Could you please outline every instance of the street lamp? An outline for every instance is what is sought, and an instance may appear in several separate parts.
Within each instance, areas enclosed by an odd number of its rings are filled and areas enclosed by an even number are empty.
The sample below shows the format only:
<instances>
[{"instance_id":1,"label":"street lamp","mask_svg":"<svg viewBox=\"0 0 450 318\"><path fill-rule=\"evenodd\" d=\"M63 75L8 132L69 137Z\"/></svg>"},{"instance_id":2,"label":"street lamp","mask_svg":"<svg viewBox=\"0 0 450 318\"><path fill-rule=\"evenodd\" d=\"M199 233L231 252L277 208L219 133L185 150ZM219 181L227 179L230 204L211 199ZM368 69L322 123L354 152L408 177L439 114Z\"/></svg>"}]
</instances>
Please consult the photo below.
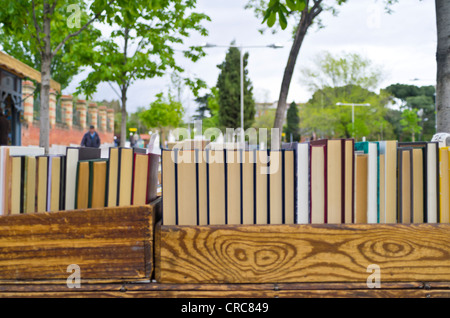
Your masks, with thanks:
<instances>
[{"instance_id":1,"label":"street lamp","mask_svg":"<svg viewBox=\"0 0 450 318\"><path fill-rule=\"evenodd\" d=\"M283 45L279 44L273 44L261 46L254 45L256 46L231 45L219 45L208 43L206 43L200 46L206 48L213 48L217 47L222 48L228 48L235 47L240 49L240 106L241 128L241 134L240 132L242 146L244 143L244 87L244 77L243 56L243 48L269 48L276 49L283 48Z\"/></svg>"},{"instance_id":2,"label":"street lamp","mask_svg":"<svg viewBox=\"0 0 450 318\"><path fill-rule=\"evenodd\" d=\"M352 134L353 138L355 137L354 134L355 129L354 124L355 115L354 111L354 107L357 106L371 106L371 104L369 103L364 104L348 103L341 103L339 102L335 104L338 106L351 106L352 108Z\"/></svg>"}]
</instances>

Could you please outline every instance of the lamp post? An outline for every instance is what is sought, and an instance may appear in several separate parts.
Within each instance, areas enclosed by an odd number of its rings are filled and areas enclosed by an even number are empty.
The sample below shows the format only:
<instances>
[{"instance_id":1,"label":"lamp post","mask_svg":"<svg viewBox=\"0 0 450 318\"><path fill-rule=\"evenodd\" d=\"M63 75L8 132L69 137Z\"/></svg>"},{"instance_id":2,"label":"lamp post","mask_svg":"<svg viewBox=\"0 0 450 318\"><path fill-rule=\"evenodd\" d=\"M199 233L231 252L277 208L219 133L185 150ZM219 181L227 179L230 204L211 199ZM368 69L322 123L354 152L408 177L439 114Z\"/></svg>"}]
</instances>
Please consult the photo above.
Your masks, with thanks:
<instances>
[{"instance_id":1,"label":"lamp post","mask_svg":"<svg viewBox=\"0 0 450 318\"><path fill-rule=\"evenodd\" d=\"M241 130L240 137L242 145L244 144L244 87L244 76L243 55L243 48L270 48L274 49L283 48L283 45L279 44L273 44L261 46L254 46L232 45L218 45L209 43L205 43L200 47L209 48L216 48L214 47L223 48L228 48L235 47L240 49L240 118Z\"/></svg>"},{"instance_id":2,"label":"lamp post","mask_svg":"<svg viewBox=\"0 0 450 318\"><path fill-rule=\"evenodd\" d=\"M352 135L353 139L355 137L354 132L355 131L354 122L355 117L354 108L356 106L371 106L371 104L369 103L364 104L348 103L341 103L339 102L335 104L338 106L351 106L352 108Z\"/></svg>"}]
</instances>

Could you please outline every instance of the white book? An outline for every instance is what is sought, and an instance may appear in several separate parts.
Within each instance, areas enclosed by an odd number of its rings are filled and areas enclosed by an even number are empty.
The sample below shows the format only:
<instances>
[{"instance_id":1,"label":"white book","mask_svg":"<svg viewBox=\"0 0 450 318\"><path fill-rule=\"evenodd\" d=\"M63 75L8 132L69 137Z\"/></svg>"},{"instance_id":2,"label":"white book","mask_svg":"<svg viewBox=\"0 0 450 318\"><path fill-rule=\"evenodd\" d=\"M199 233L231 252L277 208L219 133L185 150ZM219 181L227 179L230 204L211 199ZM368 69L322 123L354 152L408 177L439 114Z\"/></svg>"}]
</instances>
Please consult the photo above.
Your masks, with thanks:
<instances>
[{"instance_id":1,"label":"white book","mask_svg":"<svg viewBox=\"0 0 450 318\"><path fill-rule=\"evenodd\" d=\"M75 208L76 185L77 167L78 162L79 158L79 148L67 148L66 157L66 169L65 202L65 210L74 210Z\"/></svg>"},{"instance_id":2,"label":"white book","mask_svg":"<svg viewBox=\"0 0 450 318\"><path fill-rule=\"evenodd\" d=\"M378 181L377 174L378 166L377 168L378 156L377 143L369 143L368 148L369 148L368 155L368 183L367 214L367 220L369 224L374 224L378 223L378 200L377 196Z\"/></svg>"},{"instance_id":3,"label":"white book","mask_svg":"<svg viewBox=\"0 0 450 318\"><path fill-rule=\"evenodd\" d=\"M428 143L427 146L427 223L437 223L438 219L438 164L437 165L438 159L437 153L438 149L438 143Z\"/></svg>"},{"instance_id":4,"label":"white book","mask_svg":"<svg viewBox=\"0 0 450 318\"><path fill-rule=\"evenodd\" d=\"M299 143L297 153L297 180L298 184L297 189L298 193L297 200L297 212L296 210L297 222L299 224L306 224L310 223L309 216L310 215L309 192L309 143Z\"/></svg>"}]
</instances>

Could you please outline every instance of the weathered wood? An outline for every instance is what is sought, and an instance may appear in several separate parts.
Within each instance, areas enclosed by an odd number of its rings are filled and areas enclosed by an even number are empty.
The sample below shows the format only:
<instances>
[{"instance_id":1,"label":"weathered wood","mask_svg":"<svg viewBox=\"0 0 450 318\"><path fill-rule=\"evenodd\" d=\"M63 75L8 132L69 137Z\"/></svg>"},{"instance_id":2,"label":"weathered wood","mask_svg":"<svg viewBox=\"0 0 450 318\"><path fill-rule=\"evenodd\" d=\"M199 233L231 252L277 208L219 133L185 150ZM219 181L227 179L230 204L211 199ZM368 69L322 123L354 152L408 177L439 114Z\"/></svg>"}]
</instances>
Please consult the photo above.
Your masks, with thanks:
<instances>
[{"instance_id":1,"label":"weathered wood","mask_svg":"<svg viewBox=\"0 0 450 318\"><path fill-rule=\"evenodd\" d=\"M262 290L238 291L204 291L200 290L196 291L171 290L161 291L157 290L153 291L115 291L101 290L89 292L74 291L58 292L10 292L0 293L0 297L7 298L30 298L34 297L45 298L72 298L76 297L83 298L150 298L206 298L210 297L217 298L351 298L355 297L362 298L450 298L450 290L415 290L393 289L378 289L338 290L290 290L284 291Z\"/></svg>"},{"instance_id":2,"label":"weathered wood","mask_svg":"<svg viewBox=\"0 0 450 318\"><path fill-rule=\"evenodd\" d=\"M444 287L449 285L445 282L434 282L435 288L430 287L430 283L407 282L383 283L380 289L369 289L365 284L357 283L297 283L275 284L163 284L151 282L111 284L95 284L83 283L79 289L70 289L64 284L37 284L33 282L28 284L24 283L15 285L11 284L0 285L0 297L134 297L164 298L177 297L186 297L190 298L207 297L219 298L224 297L255 298L294 297L379 297L450 297L450 289Z\"/></svg>"},{"instance_id":3,"label":"weathered wood","mask_svg":"<svg viewBox=\"0 0 450 318\"><path fill-rule=\"evenodd\" d=\"M161 283L279 283L302 282L356 282L365 283L372 271L367 272L368 265L373 264L379 265L381 270L381 283L390 282L450 281L450 224L391 225L373 224L375 225L299 225L201 226L197 227L181 226L160 226L156 235L156 280Z\"/></svg>"},{"instance_id":4,"label":"weathered wood","mask_svg":"<svg viewBox=\"0 0 450 318\"><path fill-rule=\"evenodd\" d=\"M159 200L152 205L136 207L128 207L96 209L49 213L26 214L0 217L0 281L43 280L60 280L64 283L71 273L67 273L67 267L71 264L76 264L80 266L81 280L115 281L147 279L151 277L153 268L153 212L159 204Z\"/></svg>"}]
</instances>

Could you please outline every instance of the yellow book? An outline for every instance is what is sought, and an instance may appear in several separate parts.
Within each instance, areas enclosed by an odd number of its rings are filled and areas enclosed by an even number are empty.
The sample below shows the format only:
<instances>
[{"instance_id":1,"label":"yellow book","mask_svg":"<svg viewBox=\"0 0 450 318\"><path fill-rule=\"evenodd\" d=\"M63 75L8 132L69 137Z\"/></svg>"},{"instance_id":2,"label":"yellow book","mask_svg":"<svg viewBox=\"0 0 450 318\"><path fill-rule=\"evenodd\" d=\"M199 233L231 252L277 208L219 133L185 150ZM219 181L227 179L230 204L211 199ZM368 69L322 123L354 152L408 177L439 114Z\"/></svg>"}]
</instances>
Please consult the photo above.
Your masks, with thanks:
<instances>
[{"instance_id":1,"label":"yellow book","mask_svg":"<svg viewBox=\"0 0 450 318\"><path fill-rule=\"evenodd\" d=\"M267 189L268 185L268 158L267 151L259 150L261 151L256 151L256 220L255 224L267 224L268 220L268 198L267 200L268 193Z\"/></svg>"},{"instance_id":2,"label":"yellow book","mask_svg":"<svg viewBox=\"0 0 450 318\"><path fill-rule=\"evenodd\" d=\"M11 157L11 199L10 197L11 203L11 214L21 214L21 180L22 176L21 161L22 163L21 157Z\"/></svg>"},{"instance_id":3,"label":"yellow book","mask_svg":"<svg viewBox=\"0 0 450 318\"><path fill-rule=\"evenodd\" d=\"M41 156L37 157L36 186L36 212L45 212L47 204L47 186L48 164L48 156Z\"/></svg>"},{"instance_id":4,"label":"yellow book","mask_svg":"<svg viewBox=\"0 0 450 318\"><path fill-rule=\"evenodd\" d=\"M449 173L449 147L444 147L439 149L439 171L440 193L440 223L450 223L450 205L449 198L450 194Z\"/></svg>"},{"instance_id":5,"label":"yellow book","mask_svg":"<svg viewBox=\"0 0 450 318\"><path fill-rule=\"evenodd\" d=\"M36 158L31 156L25 158L25 164L26 166L25 170L24 199L24 213L35 213L36 185Z\"/></svg>"},{"instance_id":6,"label":"yellow book","mask_svg":"<svg viewBox=\"0 0 450 318\"><path fill-rule=\"evenodd\" d=\"M177 167L177 178L176 183L178 195L178 225L197 225L197 210L196 175L195 152L194 150L180 150L178 154Z\"/></svg>"},{"instance_id":7,"label":"yellow book","mask_svg":"<svg viewBox=\"0 0 450 318\"><path fill-rule=\"evenodd\" d=\"M93 161L92 164L92 176L89 177L92 178L92 186L90 190L91 192L91 208L101 208L105 207L106 185L106 181L107 161Z\"/></svg>"},{"instance_id":8,"label":"yellow book","mask_svg":"<svg viewBox=\"0 0 450 318\"><path fill-rule=\"evenodd\" d=\"M355 179L355 223L363 224L367 224L368 217L367 216L368 190L368 155L364 154L356 154Z\"/></svg>"},{"instance_id":9,"label":"yellow book","mask_svg":"<svg viewBox=\"0 0 450 318\"><path fill-rule=\"evenodd\" d=\"M227 204L227 210L228 220L227 224L241 224L241 178L240 167L241 169L240 150L226 150L227 162Z\"/></svg>"},{"instance_id":10,"label":"yellow book","mask_svg":"<svg viewBox=\"0 0 450 318\"><path fill-rule=\"evenodd\" d=\"M225 193L225 172L224 151L220 150L210 150L209 153L208 165L209 181L209 218L210 224L215 225L221 225L226 224L226 217L225 204L226 200Z\"/></svg>"},{"instance_id":11,"label":"yellow book","mask_svg":"<svg viewBox=\"0 0 450 318\"><path fill-rule=\"evenodd\" d=\"M197 153L198 182L198 198L199 220L199 225L208 225L208 217L207 212L208 208L207 201L208 203L207 194L207 178L206 155L206 151L202 150L198 150Z\"/></svg>"},{"instance_id":12,"label":"yellow book","mask_svg":"<svg viewBox=\"0 0 450 318\"><path fill-rule=\"evenodd\" d=\"M89 202L89 161L78 161L77 177L76 204L76 209L87 209Z\"/></svg>"},{"instance_id":13,"label":"yellow book","mask_svg":"<svg viewBox=\"0 0 450 318\"><path fill-rule=\"evenodd\" d=\"M176 225L176 196L175 163L175 152L168 150L162 150L162 174L163 172L162 181L162 203L163 207L162 211L163 223L165 225Z\"/></svg>"}]
</instances>

